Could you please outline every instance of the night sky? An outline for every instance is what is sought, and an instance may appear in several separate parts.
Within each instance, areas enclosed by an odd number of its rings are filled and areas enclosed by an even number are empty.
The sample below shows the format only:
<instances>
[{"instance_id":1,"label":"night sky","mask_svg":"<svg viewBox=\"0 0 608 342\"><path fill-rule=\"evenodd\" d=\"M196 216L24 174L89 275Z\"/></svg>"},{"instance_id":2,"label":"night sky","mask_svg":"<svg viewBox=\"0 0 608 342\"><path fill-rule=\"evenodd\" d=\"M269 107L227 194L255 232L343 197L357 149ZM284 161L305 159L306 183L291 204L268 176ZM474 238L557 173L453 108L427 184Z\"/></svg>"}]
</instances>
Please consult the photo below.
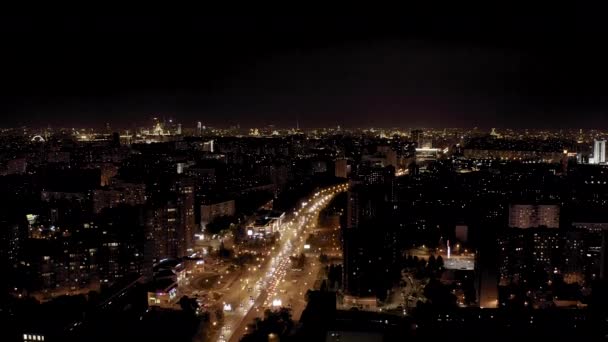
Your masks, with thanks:
<instances>
[{"instance_id":1,"label":"night sky","mask_svg":"<svg viewBox=\"0 0 608 342\"><path fill-rule=\"evenodd\" d=\"M293 127L298 116L302 127L334 126L353 127L369 126L601 128L608 126L608 58L604 12L589 10L536 14L516 14L503 10L492 15L447 15L416 13L367 16L246 15L156 16L1 16L0 21L1 48L0 105L0 125L102 126L107 121L114 126L142 124L154 114L174 118L192 128L198 120L208 125L226 126L239 123L243 126L274 124L283 127Z\"/></svg>"}]
</instances>

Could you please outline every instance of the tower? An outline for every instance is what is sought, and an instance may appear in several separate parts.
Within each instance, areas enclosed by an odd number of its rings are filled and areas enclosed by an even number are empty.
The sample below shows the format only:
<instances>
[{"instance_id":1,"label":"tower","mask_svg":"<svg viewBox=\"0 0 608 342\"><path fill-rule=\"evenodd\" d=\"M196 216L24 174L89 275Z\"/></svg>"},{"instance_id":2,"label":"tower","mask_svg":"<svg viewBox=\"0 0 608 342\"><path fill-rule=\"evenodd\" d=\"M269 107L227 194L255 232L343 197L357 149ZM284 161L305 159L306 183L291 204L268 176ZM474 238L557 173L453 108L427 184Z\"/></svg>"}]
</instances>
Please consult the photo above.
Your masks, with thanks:
<instances>
[{"instance_id":1,"label":"tower","mask_svg":"<svg viewBox=\"0 0 608 342\"><path fill-rule=\"evenodd\" d=\"M416 145L416 147L421 147L422 145L423 131L421 130L412 130L411 133L411 139Z\"/></svg>"},{"instance_id":2,"label":"tower","mask_svg":"<svg viewBox=\"0 0 608 342\"><path fill-rule=\"evenodd\" d=\"M606 161L606 140L594 140L593 157L593 164L604 164Z\"/></svg>"}]
</instances>

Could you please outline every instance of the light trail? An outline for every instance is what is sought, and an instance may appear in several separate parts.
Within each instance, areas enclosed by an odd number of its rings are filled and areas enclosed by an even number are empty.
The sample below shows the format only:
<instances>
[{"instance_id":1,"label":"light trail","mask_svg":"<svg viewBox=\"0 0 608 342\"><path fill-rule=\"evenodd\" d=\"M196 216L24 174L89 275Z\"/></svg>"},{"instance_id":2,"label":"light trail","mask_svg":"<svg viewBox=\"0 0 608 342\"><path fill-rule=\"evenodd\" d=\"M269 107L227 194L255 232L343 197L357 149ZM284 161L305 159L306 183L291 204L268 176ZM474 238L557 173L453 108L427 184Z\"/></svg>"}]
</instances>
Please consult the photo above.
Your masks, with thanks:
<instances>
[{"instance_id":1,"label":"light trail","mask_svg":"<svg viewBox=\"0 0 608 342\"><path fill-rule=\"evenodd\" d=\"M311 226L312 221L317 219L318 214L331 200L335 195L348 189L348 184L342 184L321 190L307 199L301 207L293 212L289 219L282 224L279 230L281 234L278 248L273 248L269 254L270 260L265 271L260 275L256 274L246 280L247 284L243 287L235 286L240 291L246 291L250 283L255 284L250 295L249 299L245 299L233 306L237 309L225 318L224 323L220 328L221 332L218 341L225 342L237 339L247 330L246 326L249 322L244 319L251 313L257 303L262 303L262 307L269 307L281 300L277 293L277 288L284 279L290 264L290 256L299 254L303 249L305 237L303 233Z\"/></svg>"}]
</instances>

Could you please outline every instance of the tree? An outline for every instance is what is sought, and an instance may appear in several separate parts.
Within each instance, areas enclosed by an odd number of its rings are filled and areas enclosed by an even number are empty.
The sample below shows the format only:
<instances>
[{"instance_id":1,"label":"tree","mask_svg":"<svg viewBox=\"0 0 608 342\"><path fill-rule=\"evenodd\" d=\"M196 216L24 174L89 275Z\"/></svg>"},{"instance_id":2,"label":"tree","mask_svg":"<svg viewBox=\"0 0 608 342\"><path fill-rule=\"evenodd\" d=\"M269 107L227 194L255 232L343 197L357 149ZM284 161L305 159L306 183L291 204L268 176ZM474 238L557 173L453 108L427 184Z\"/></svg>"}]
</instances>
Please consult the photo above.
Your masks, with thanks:
<instances>
[{"instance_id":1,"label":"tree","mask_svg":"<svg viewBox=\"0 0 608 342\"><path fill-rule=\"evenodd\" d=\"M409 267L407 268L413 267L414 263L414 259L411 254L408 254L407 258L406 259L406 267Z\"/></svg>"},{"instance_id":2,"label":"tree","mask_svg":"<svg viewBox=\"0 0 608 342\"><path fill-rule=\"evenodd\" d=\"M442 284L439 280L432 278L426 286L424 290L424 294L430 301L433 307L444 310L447 309L452 309L456 307L456 298L450 291L447 287Z\"/></svg>"},{"instance_id":3,"label":"tree","mask_svg":"<svg viewBox=\"0 0 608 342\"><path fill-rule=\"evenodd\" d=\"M223 321L224 317L224 313L222 309L223 308L217 308L215 311L215 316L217 321Z\"/></svg>"},{"instance_id":4,"label":"tree","mask_svg":"<svg viewBox=\"0 0 608 342\"><path fill-rule=\"evenodd\" d=\"M253 254L249 253L240 253L234 260L234 262L236 265L243 266L246 264L251 263L255 258Z\"/></svg>"},{"instance_id":5,"label":"tree","mask_svg":"<svg viewBox=\"0 0 608 342\"><path fill-rule=\"evenodd\" d=\"M305 265L306 261L306 257L303 252L299 256L299 262L302 267Z\"/></svg>"},{"instance_id":6,"label":"tree","mask_svg":"<svg viewBox=\"0 0 608 342\"><path fill-rule=\"evenodd\" d=\"M428 263L427 265L430 271L435 271L436 265L436 259L434 255L431 255L429 258Z\"/></svg>"},{"instance_id":7,"label":"tree","mask_svg":"<svg viewBox=\"0 0 608 342\"><path fill-rule=\"evenodd\" d=\"M291 260L294 267L297 268L303 268L306 262L306 257L302 252L299 256L295 257L290 257Z\"/></svg>"},{"instance_id":8,"label":"tree","mask_svg":"<svg viewBox=\"0 0 608 342\"><path fill-rule=\"evenodd\" d=\"M305 301L308 302L309 302L310 298L312 294L312 290L308 289L305 294Z\"/></svg>"},{"instance_id":9,"label":"tree","mask_svg":"<svg viewBox=\"0 0 608 342\"><path fill-rule=\"evenodd\" d=\"M182 310L186 313L193 315L195 315L197 308L198 310L198 304L195 298L189 298L189 297L185 295L180 298L179 303L180 306Z\"/></svg>"},{"instance_id":10,"label":"tree","mask_svg":"<svg viewBox=\"0 0 608 342\"><path fill-rule=\"evenodd\" d=\"M232 216L220 216L222 217L218 217L211 222L206 225L206 231L211 234L216 234L224 230L226 230L230 228L233 223L237 220L236 217Z\"/></svg>"},{"instance_id":11,"label":"tree","mask_svg":"<svg viewBox=\"0 0 608 342\"><path fill-rule=\"evenodd\" d=\"M320 289L320 291L324 292L327 291L327 281L324 279L321 284Z\"/></svg>"},{"instance_id":12,"label":"tree","mask_svg":"<svg viewBox=\"0 0 608 342\"><path fill-rule=\"evenodd\" d=\"M471 284L467 284L464 291L465 301L466 304L470 305L476 302L477 301L477 297L475 287Z\"/></svg>"},{"instance_id":13,"label":"tree","mask_svg":"<svg viewBox=\"0 0 608 342\"><path fill-rule=\"evenodd\" d=\"M436 260L436 264L438 269L440 270L444 268L444 261L441 255L439 255Z\"/></svg>"},{"instance_id":14,"label":"tree","mask_svg":"<svg viewBox=\"0 0 608 342\"><path fill-rule=\"evenodd\" d=\"M322 253L321 255L320 253L319 260L321 263L325 263L329 262L329 259L327 255Z\"/></svg>"},{"instance_id":15,"label":"tree","mask_svg":"<svg viewBox=\"0 0 608 342\"><path fill-rule=\"evenodd\" d=\"M249 333L243 337L242 341L267 341L270 334L276 334L281 341L287 336L294 326L294 323L291 317L291 311L285 307L278 310L266 310L264 313L264 319L254 321L254 323L249 326Z\"/></svg>"},{"instance_id":16,"label":"tree","mask_svg":"<svg viewBox=\"0 0 608 342\"><path fill-rule=\"evenodd\" d=\"M223 241L220 243L219 250L219 257L224 258L230 258L232 254L232 250L226 248Z\"/></svg>"}]
</instances>

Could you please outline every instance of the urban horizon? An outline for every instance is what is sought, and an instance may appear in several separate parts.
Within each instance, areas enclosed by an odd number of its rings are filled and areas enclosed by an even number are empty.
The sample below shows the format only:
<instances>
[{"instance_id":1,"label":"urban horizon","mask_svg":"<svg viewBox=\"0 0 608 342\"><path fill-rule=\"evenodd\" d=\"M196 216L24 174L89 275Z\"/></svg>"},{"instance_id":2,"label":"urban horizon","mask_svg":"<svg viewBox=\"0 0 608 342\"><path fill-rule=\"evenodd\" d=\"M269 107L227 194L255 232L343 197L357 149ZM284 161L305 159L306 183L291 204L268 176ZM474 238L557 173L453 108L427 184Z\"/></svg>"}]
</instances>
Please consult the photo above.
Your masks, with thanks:
<instances>
[{"instance_id":1,"label":"urban horizon","mask_svg":"<svg viewBox=\"0 0 608 342\"><path fill-rule=\"evenodd\" d=\"M324 342L477 341L605 341L608 336L608 148L608 52L602 43L608 33L603 11L569 9L561 14L503 9L494 14L397 12L380 15L298 15L193 13L179 16L104 16L97 13L25 16L0 15L0 35L4 34L0 86L0 319L0 341L21 342L141 341L160 342Z\"/></svg>"}]
</instances>

